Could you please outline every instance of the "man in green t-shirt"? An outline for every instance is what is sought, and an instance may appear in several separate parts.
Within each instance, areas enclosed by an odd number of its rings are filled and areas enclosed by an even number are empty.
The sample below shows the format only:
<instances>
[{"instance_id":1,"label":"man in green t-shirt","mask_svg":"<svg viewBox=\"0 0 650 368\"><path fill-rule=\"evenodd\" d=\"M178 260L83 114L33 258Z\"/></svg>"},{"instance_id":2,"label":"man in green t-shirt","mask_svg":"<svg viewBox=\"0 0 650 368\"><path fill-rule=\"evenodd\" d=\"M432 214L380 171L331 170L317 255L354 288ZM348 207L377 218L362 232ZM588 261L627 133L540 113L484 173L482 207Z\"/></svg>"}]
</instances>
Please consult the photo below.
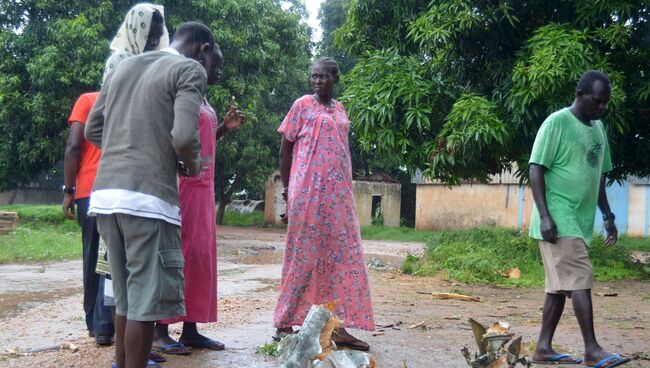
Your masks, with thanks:
<instances>
[{"instance_id":1,"label":"man in green t-shirt","mask_svg":"<svg viewBox=\"0 0 650 368\"><path fill-rule=\"evenodd\" d=\"M552 345L553 336L564 309L566 297L572 298L573 308L581 330L585 346L584 364L590 367L609 368L625 364L630 359L606 352L597 342L594 331L591 292L593 285L593 271L586 246L592 241L594 227L594 220L597 204L603 214L607 245L616 244L618 234L606 196L604 174L612 170L611 158L605 130L600 120L611 97L611 86L607 76L597 71L589 71L582 75L576 89L576 96L573 104L552 114L544 121L537 134L530 160L530 179L535 203L529 235L538 240L546 275L545 286L546 298L543 311L542 326L533 361L537 363L580 364L582 359L554 351Z\"/></svg>"}]
</instances>

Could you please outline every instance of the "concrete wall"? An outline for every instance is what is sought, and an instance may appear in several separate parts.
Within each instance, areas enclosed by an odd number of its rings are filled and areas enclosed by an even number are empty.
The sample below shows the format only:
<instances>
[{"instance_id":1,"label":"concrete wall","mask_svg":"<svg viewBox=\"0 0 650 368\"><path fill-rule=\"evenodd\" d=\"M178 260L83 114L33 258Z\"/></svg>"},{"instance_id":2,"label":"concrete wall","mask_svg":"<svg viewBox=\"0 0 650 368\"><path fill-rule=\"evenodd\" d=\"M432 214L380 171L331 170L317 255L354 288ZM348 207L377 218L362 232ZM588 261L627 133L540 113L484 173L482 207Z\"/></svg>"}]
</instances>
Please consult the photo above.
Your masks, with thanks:
<instances>
[{"instance_id":1,"label":"concrete wall","mask_svg":"<svg viewBox=\"0 0 650 368\"><path fill-rule=\"evenodd\" d=\"M532 210L534 202L530 188L511 183L499 184L465 184L451 188L436 184L418 184L416 191L416 228L424 230L455 229L471 228L483 225L529 229ZM620 234L649 237L650 233L650 184L627 182L615 183L607 187L607 194L611 210L616 216L616 223ZM603 233L602 214L596 210L594 226L594 232Z\"/></svg>"},{"instance_id":2,"label":"concrete wall","mask_svg":"<svg viewBox=\"0 0 650 368\"><path fill-rule=\"evenodd\" d=\"M629 203L627 219L628 223L627 231L627 235L640 237L641 236L648 237L650 231L649 227L650 207L650 185L633 185L635 184L629 186Z\"/></svg>"},{"instance_id":3,"label":"concrete wall","mask_svg":"<svg viewBox=\"0 0 650 368\"><path fill-rule=\"evenodd\" d=\"M359 217L360 225L370 225L372 217L372 195L382 195L381 209L384 219L384 226L399 227L400 223L401 184L381 182L353 181L353 189L355 200L355 204ZM279 171L277 170L267 178L265 193L265 222L274 225L282 225L280 215L286 213L286 204L283 199L281 194L283 188Z\"/></svg>"},{"instance_id":4,"label":"concrete wall","mask_svg":"<svg viewBox=\"0 0 650 368\"><path fill-rule=\"evenodd\" d=\"M443 185L433 184L422 184L417 186L416 193L416 228L422 230L459 229L486 225L504 227L521 227L525 229L529 228L533 202L532 194L529 188L515 184L465 184L451 189Z\"/></svg>"},{"instance_id":5,"label":"concrete wall","mask_svg":"<svg viewBox=\"0 0 650 368\"><path fill-rule=\"evenodd\" d=\"M23 188L4 192L0 192L0 205L25 204L61 204L63 199L63 193L59 190L50 190L31 188Z\"/></svg>"},{"instance_id":6,"label":"concrete wall","mask_svg":"<svg viewBox=\"0 0 650 368\"><path fill-rule=\"evenodd\" d=\"M401 185L397 183L362 181L353 181L353 189L355 201L355 206L357 210L360 224L362 226L370 225L372 222L372 196L381 195L381 212L384 218L384 226L395 227L400 227Z\"/></svg>"},{"instance_id":7,"label":"concrete wall","mask_svg":"<svg viewBox=\"0 0 650 368\"><path fill-rule=\"evenodd\" d=\"M286 214L286 204L282 196L283 187L279 170L275 170L268 178L266 183L264 207L265 219L266 223L278 226L284 225L283 224L280 217L281 214Z\"/></svg>"}]
</instances>

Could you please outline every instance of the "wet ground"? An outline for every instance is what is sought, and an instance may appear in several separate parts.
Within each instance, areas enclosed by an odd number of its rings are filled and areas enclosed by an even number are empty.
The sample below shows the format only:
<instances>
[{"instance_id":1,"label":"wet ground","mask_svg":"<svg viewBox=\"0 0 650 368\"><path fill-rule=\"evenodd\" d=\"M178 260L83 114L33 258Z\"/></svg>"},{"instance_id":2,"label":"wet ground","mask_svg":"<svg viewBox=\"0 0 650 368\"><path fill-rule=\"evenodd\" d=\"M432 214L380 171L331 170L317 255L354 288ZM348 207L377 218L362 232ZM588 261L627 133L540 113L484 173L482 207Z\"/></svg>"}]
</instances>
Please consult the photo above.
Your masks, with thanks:
<instances>
[{"instance_id":1,"label":"wet ground","mask_svg":"<svg viewBox=\"0 0 650 368\"><path fill-rule=\"evenodd\" d=\"M466 321L469 316L487 324L499 320L511 321L513 333L523 335L525 343L533 342L539 329L543 291L535 289L513 289L466 285L440 279L405 276L395 269L371 268L370 274L377 325L376 332L354 332L357 336L369 342L378 367L468 367L459 351L465 344L473 350L471 332ZM113 349L96 347L93 340L86 335L82 309L81 261L38 265L0 265L0 333L0 367L110 367ZM219 235L219 323L199 326L202 332L225 343L228 349L221 352L195 351L190 357L170 357L163 367L260 367L277 367L277 359L256 353L257 347L271 341L273 330L271 323L281 268L284 235L281 230L220 227ZM650 282L631 282L596 284L594 300L597 331L602 345L615 352L650 359ZM422 244L378 241L364 241L368 261L379 259L370 263L398 267L405 255L422 253ZM568 307L556 334L558 349L578 354L582 352L580 333L572 313ZM7 355L8 351L46 348L70 341L80 349L76 353L66 350L38 353L18 357ZM481 303L431 299L426 293L433 291L460 293L480 297ZM650 367L650 360L638 359L625 367ZM172 335L180 333L180 325L173 325ZM424 327L408 328L423 321ZM617 292L615 297L598 296Z\"/></svg>"}]
</instances>

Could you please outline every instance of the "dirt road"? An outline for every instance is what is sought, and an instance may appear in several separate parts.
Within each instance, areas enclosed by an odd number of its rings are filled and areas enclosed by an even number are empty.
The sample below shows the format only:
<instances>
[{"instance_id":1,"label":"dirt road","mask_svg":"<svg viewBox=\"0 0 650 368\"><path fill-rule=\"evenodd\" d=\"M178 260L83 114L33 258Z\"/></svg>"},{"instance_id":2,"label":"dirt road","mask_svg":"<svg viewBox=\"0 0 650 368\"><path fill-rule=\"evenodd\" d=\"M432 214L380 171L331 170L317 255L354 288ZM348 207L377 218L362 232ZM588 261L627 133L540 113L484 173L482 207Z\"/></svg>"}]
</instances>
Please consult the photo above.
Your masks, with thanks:
<instances>
[{"instance_id":1,"label":"dirt road","mask_svg":"<svg viewBox=\"0 0 650 368\"><path fill-rule=\"evenodd\" d=\"M376 332L355 332L358 336L370 343L379 367L468 367L458 350L466 344L473 349L471 332L466 322L469 316L486 323L502 320L512 322L512 332L523 335L525 343L534 341L539 328L543 291L530 289L511 289L466 285L439 279L413 277L400 274L397 270L371 269L370 273L375 311L378 327ZM81 303L81 261L42 265L0 265L0 353L17 348L22 350L45 347L67 341L78 345L79 351L57 351L18 357L0 356L0 367L110 367L113 349L95 347L93 340L86 336ZM219 323L201 326L202 332L227 344L227 350L220 352L195 351L190 357L170 357L163 367L255 367L264 368L277 366L276 359L255 353L257 347L269 341L273 331L271 323L281 268L284 234L278 230L220 227L219 232ZM617 283L598 283L594 291L600 293L616 291L617 297L594 296L597 331L604 346L615 352L650 358L650 282L621 282ZM405 254L422 253L422 244L364 241L368 259L379 259L389 266L398 267ZM568 307L556 335L557 346L564 351L580 354L582 350L579 328ZM479 303L432 299L423 293L432 291L457 292L479 297L484 301ZM650 367L650 360L637 359L626 367ZM426 327L411 329L407 327L423 321ZM178 334L180 325L174 325L171 332Z\"/></svg>"}]
</instances>

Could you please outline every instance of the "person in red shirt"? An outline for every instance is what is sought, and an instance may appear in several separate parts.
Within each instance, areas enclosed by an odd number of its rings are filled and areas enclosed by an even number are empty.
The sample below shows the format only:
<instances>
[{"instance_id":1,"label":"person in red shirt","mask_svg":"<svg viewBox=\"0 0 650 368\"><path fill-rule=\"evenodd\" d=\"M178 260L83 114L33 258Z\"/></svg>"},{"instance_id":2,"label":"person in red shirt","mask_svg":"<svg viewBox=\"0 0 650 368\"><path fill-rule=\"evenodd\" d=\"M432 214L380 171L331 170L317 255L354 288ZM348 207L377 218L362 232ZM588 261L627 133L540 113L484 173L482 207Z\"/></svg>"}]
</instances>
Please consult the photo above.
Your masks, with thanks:
<instances>
[{"instance_id":1,"label":"person in red shirt","mask_svg":"<svg viewBox=\"0 0 650 368\"><path fill-rule=\"evenodd\" d=\"M82 94L77 100L68 121L70 129L64 157L64 174L65 178L63 206L65 218L75 220L75 203L77 208L76 218L82 230L83 260L84 309L86 323L90 336L94 336L96 341L99 345L106 346L111 344L114 333L114 327L110 309L104 306L104 277L95 272L98 257L99 235L96 223L96 218L88 216L89 201L93 186L101 153L100 149L84 139L84 133L85 123L99 93L95 92Z\"/></svg>"}]
</instances>

